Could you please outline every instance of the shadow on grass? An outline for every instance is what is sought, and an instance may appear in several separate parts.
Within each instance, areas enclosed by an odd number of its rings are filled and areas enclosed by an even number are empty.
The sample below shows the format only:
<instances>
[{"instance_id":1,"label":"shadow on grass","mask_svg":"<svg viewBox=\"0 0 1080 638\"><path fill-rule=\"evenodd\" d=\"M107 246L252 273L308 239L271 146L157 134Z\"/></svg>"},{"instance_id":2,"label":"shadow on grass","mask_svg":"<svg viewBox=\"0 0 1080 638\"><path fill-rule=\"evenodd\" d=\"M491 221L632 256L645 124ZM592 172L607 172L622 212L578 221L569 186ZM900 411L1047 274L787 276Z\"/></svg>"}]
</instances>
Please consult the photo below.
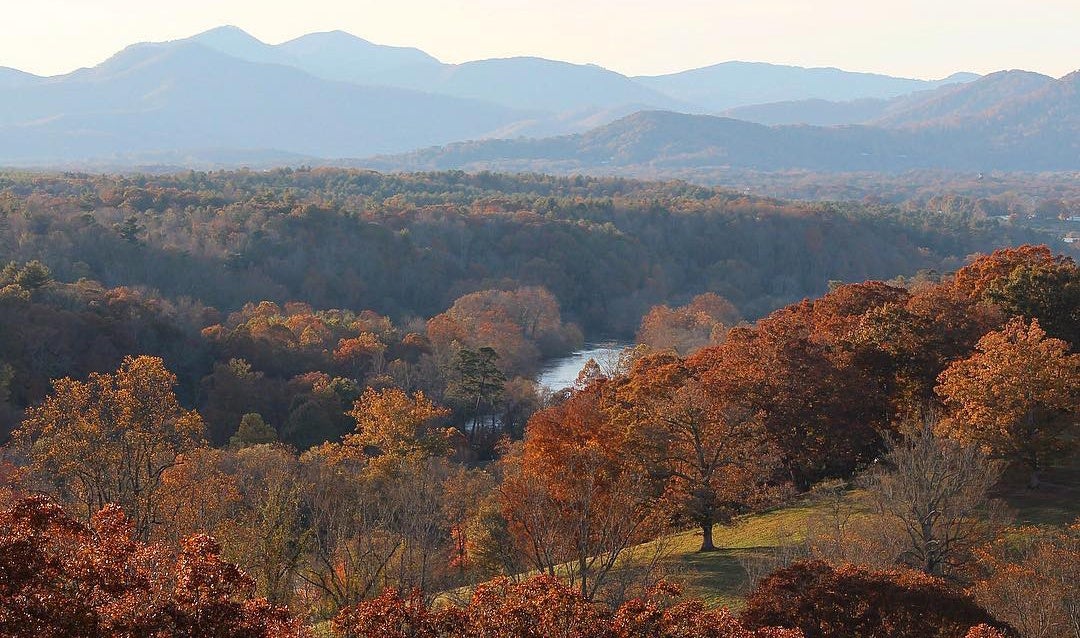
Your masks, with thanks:
<instances>
[{"instance_id":1,"label":"shadow on grass","mask_svg":"<svg viewBox=\"0 0 1080 638\"><path fill-rule=\"evenodd\" d=\"M992 496L1003 499L1016 514L1016 524L1065 526L1075 521L1080 514L1080 456L1069 462L1050 468L1043 473L1041 486L1037 489L1027 489L1026 485L1027 475L1025 471L1013 469L1006 472L999 488Z\"/></svg>"},{"instance_id":2,"label":"shadow on grass","mask_svg":"<svg viewBox=\"0 0 1080 638\"><path fill-rule=\"evenodd\" d=\"M726 606L734 610L742 607L747 585L747 576L739 558L749 552L743 549L735 550L722 548L711 552L697 552L680 555L673 561L672 568L679 573L679 580L687 586L689 592L704 599L710 606Z\"/></svg>"}]
</instances>

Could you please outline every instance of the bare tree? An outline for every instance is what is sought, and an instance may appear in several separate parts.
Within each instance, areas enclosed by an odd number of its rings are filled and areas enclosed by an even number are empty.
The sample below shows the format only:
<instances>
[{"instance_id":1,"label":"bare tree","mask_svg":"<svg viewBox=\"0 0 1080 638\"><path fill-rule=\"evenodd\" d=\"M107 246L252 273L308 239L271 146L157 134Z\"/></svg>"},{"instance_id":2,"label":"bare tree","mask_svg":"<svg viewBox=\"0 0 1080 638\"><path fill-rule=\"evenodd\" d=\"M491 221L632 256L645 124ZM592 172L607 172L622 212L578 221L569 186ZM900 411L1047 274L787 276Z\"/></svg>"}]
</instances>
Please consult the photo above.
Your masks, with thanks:
<instances>
[{"instance_id":1,"label":"bare tree","mask_svg":"<svg viewBox=\"0 0 1080 638\"><path fill-rule=\"evenodd\" d=\"M305 475L303 499L308 527L304 535L306 555L297 575L300 580L339 609L376 595L387 587L432 593L448 584L439 578L446 562L448 530L441 512L446 466L441 459L383 456L371 459L346 459L342 462L316 450L307 452L302 459Z\"/></svg>"},{"instance_id":2,"label":"bare tree","mask_svg":"<svg viewBox=\"0 0 1080 638\"><path fill-rule=\"evenodd\" d=\"M936 576L957 577L971 560L971 549L976 545L989 540L997 509L987 495L1000 476L1002 465L989 459L980 449L935 437L933 417L929 417L919 431L898 443L894 443L882 462L865 474L862 480L874 514L886 525L895 524L902 532L903 545L898 560L912 567Z\"/></svg>"},{"instance_id":3,"label":"bare tree","mask_svg":"<svg viewBox=\"0 0 1080 638\"><path fill-rule=\"evenodd\" d=\"M872 499L867 497L865 492L853 491L853 486L844 480L819 486L813 490L820 505L807 520L805 543L806 554L811 557L836 563L851 563L882 569L893 567L899 562L909 540L900 522L892 517L885 517L875 514Z\"/></svg>"}]
</instances>

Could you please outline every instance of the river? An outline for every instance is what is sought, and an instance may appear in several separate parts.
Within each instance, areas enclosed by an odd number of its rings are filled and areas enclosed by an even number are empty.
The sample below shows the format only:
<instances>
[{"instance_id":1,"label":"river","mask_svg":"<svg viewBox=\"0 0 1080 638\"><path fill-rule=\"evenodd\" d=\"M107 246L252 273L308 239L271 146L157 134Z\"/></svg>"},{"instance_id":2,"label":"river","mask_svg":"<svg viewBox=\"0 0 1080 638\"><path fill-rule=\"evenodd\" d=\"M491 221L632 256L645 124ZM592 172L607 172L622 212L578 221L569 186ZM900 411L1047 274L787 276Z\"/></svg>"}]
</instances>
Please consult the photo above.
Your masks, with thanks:
<instances>
[{"instance_id":1,"label":"river","mask_svg":"<svg viewBox=\"0 0 1080 638\"><path fill-rule=\"evenodd\" d=\"M589 359L596 359L603 368L608 360L618 355L624 348L631 347L632 343L609 341L586 344L583 348L564 357L549 361L542 369L537 378L538 385L554 390L559 390L573 385L579 373Z\"/></svg>"}]
</instances>

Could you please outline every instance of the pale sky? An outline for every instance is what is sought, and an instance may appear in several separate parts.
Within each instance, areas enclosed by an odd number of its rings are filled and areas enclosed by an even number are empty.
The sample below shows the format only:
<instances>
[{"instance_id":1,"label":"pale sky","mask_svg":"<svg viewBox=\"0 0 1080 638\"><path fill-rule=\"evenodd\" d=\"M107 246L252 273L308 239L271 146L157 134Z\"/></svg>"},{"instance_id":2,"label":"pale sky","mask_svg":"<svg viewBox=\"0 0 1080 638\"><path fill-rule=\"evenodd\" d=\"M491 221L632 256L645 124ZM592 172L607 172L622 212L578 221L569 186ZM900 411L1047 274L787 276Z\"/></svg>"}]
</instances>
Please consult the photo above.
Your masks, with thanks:
<instances>
[{"instance_id":1,"label":"pale sky","mask_svg":"<svg viewBox=\"0 0 1080 638\"><path fill-rule=\"evenodd\" d=\"M222 24L233 24L272 44L310 32L341 29L380 44L415 46L446 62L519 55L532 55L580 63L594 63L630 75L673 72L734 59L812 66L829 66L909 77L938 78L961 70L983 73L1017 67L1058 77L1080 68L1080 0L910 0L903 2L861 0L289 0L0 0L0 64L48 76L96 64L130 43L181 38Z\"/></svg>"}]
</instances>

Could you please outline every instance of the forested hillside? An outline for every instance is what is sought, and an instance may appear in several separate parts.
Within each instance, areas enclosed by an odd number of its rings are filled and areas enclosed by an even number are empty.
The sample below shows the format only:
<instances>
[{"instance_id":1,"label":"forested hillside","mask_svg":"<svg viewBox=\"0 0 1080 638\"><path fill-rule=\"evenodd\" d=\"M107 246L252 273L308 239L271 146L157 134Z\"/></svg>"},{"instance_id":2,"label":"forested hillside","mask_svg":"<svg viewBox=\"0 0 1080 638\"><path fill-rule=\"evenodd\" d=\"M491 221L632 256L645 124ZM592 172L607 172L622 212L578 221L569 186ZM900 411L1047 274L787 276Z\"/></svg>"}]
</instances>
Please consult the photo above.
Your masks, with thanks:
<instances>
[{"instance_id":1,"label":"forested hillside","mask_svg":"<svg viewBox=\"0 0 1080 638\"><path fill-rule=\"evenodd\" d=\"M360 380L391 374L410 387L443 396L448 374L422 357L436 351L445 367L453 356L449 343L498 346L501 370L510 378L534 373L545 358L567 352L583 337L630 337L652 305L684 303L706 291L726 297L743 317L756 317L791 301L825 292L830 281L856 281L954 269L968 254L1030 239L1036 235L961 211L954 214L892 206L794 204L675 183L650 183L625 180L445 173L387 176L366 172L321 169L144 176L6 175L0 178L0 257L14 264L4 272L4 361L13 368L5 430L15 425L19 409L44 396L51 378L112 369L125 354L162 355L179 376L181 397L221 420L212 427L212 440L224 441L244 411L264 413L294 442L307 445L343 430L339 404L356 391L337 385L338 394L319 394L335 377ZM493 305L513 315L522 304L544 314L548 334L511 316L515 329L485 317ZM384 367L396 359L410 364L395 371ZM449 320L424 325L445 312ZM251 369L229 363L243 359Z\"/></svg>"},{"instance_id":2,"label":"forested hillside","mask_svg":"<svg viewBox=\"0 0 1080 638\"><path fill-rule=\"evenodd\" d=\"M628 180L448 173L385 176L369 172L322 169L119 177L6 175L0 178L3 256L14 261L42 260L61 282L89 278L108 286L146 286L173 300L188 298L229 313L251 300L304 301L315 307L368 308L398 318L433 316L466 292L508 285L543 285L555 295L567 315L591 334L629 335L650 305L713 291L728 297L747 316L758 316L782 304L824 291L830 280L850 281L956 268L971 253L1038 238L967 211L952 212L887 205L799 204L674 183L647 183Z\"/></svg>"},{"instance_id":3,"label":"forested hillside","mask_svg":"<svg viewBox=\"0 0 1080 638\"><path fill-rule=\"evenodd\" d=\"M164 635L202 634L278 638L388 636L538 638L569 626L577 638L631 638L645 629L662 638L793 638L843 636L992 638L1070 635L1078 526L1013 527L994 495L1019 483L1041 499L1056 498L1067 521L1076 516L1074 475L1080 380L1080 272L1073 261L1036 245L980 256L950 276L889 284L877 281L835 286L828 294L779 309L751 325L735 326L732 306L713 294L699 297L685 308L653 310L643 332L680 335L686 320L714 319L708 342L689 354L638 346L614 362L589 362L573 388L544 398L499 367L513 336L558 349L573 337L549 295L536 288L468 294L418 332L401 336L390 321L373 313L313 312L302 304L253 303L199 333L229 358L204 382L213 401L194 410L177 394L182 339L159 332L178 352L124 357L115 368L59 379L26 412L0 460L0 631L21 638L31 628L78 630L89 622L111 636L135 626ZM799 540L744 566L750 581L738 613L685 597L665 550L669 533L693 529L700 556L718 556L714 533L749 515L799 502L823 502L795 535ZM0 303L6 308L78 309L80 285L58 286L42 264L6 267ZM309 391L294 397L288 420L255 411L244 401L275 400L293 384ZM155 307L118 299L114 290L86 305L151 315ZM333 366L279 383L254 367ZM434 365L449 373L431 393L412 384ZM4 364L5 392L24 372ZM107 324L86 323L78 337L86 342ZM32 339L44 354L60 333ZM336 429L316 430L320 416L339 421Z\"/></svg>"}]
</instances>

